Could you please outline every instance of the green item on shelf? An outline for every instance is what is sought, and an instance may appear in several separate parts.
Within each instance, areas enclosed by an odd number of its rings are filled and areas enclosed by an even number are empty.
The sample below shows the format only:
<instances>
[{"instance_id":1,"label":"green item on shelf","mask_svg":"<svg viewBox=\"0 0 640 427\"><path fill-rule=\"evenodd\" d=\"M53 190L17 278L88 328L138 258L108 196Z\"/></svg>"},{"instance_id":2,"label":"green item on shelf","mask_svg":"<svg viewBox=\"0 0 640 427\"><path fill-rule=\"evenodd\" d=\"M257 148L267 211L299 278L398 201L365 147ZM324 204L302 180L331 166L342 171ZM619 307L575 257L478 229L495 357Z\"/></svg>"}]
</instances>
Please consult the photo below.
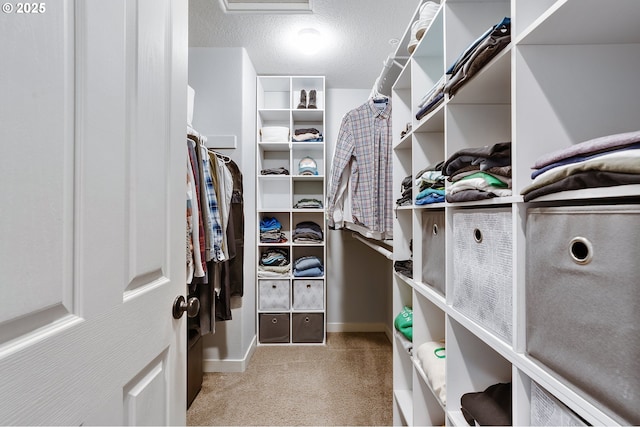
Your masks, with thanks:
<instances>
[{"instance_id":1,"label":"green item on shelf","mask_svg":"<svg viewBox=\"0 0 640 427\"><path fill-rule=\"evenodd\" d=\"M395 317L394 325L398 331L402 333L406 338L412 341L413 312L411 307L405 306L399 314Z\"/></svg>"}]
</instances>

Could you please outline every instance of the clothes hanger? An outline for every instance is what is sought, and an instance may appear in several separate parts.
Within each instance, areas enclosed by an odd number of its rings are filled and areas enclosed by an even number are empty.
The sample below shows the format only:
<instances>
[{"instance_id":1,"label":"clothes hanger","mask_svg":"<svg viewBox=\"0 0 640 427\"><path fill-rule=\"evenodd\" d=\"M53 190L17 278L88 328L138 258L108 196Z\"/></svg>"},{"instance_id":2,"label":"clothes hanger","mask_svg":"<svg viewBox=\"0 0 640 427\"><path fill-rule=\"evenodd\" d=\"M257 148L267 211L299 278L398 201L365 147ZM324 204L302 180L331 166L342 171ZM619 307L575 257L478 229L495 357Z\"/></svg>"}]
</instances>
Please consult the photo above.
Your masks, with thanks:
<instances>
[{"instance_id":1,"label":"clothes hanger","mask_svg":"<svg viewBox=\"0 0 640 427\"><path fill-rule=\"evenodd\" d=\"M388 97L385 95L379 92L380 81L380 77L377 77L371 92L370 97L376 104L388 103Z\"/></svg>"},{"instance_id":2,"label":"clothes hanger","mask_svg":"<svg viewBox=\"0 0 640 427\"><path fill-rule=\"evenodd\" d=\"M208 151L209 151L214 154L221 160L226 164L230 163L231 162L231 158L227 156L213 150L209 149Z\"/></svg>"}]
</instances>

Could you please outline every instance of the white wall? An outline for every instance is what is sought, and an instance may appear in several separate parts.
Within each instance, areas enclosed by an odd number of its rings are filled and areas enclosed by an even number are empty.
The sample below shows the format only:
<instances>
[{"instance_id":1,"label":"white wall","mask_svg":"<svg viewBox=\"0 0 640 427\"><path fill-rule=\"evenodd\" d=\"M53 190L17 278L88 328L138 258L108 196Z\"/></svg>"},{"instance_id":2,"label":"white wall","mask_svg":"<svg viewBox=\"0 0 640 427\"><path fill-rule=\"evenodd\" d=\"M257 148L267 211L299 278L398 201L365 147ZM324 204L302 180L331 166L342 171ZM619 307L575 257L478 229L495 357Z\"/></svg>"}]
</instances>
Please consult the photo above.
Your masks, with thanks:
<instances>
[{"instance_id":1,"label":"white wall","mask_svg":"<svg viewBox=\"0 0 640 427\"><path fill-rule=\"evenodd\" d=\"M244 275L244 297L232 299L232 321L216 322L216 334L204 336L203 357L205 361L205 371L243 371L252 351L255 346L255 273L252 262L255 258L255 210L255 146L256 72L244 48L189 48L189 83L196 91L194 108L193 127L203 135L235 135L237 140L237 149L216 149L220 152L229 156L236 162L243 174L244 213L245 218Z\"/></svg>"}]
</instances>

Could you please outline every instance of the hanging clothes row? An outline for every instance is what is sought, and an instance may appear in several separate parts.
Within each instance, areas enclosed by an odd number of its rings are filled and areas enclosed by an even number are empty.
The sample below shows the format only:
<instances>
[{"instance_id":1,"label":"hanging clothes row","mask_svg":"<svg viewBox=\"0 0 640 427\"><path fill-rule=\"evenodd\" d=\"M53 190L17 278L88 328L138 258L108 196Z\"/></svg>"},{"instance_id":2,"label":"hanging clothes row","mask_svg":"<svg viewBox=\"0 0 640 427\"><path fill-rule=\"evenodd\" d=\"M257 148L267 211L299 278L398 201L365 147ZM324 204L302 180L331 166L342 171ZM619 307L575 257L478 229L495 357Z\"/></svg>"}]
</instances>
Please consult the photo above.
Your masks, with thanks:
<instances>
[{"instance_id":1,"label":"hanging clothes row","mask_svg":"<svg viewBox=\"0 0 640 427\"><path fill-rule=\"evenodd\" d=\"M373 93L367 102L345 114L342 120L333 157L328 197L327 215L329 228L347 228L368 237L379 240L391 239L393 234L392 163L391 101L388 97Z\"/></svg>"},{"instance_id":2,"label":"hanging clothes row","mask_svg":"<svg viewBox=\"0 0 640 427\"><path fill-rule=\"evenodd\" d=\"M206 138L188 126L187 139L188 160L187 165L187 240L187 275L186 280L191 290L197 294L201 304L200 315L200 327L202 335L215 332L215 321L231 320L231 297L243 295L244 216L242 174L236 163L229 158L206 147Z\"/></svg>"}]
</instances>

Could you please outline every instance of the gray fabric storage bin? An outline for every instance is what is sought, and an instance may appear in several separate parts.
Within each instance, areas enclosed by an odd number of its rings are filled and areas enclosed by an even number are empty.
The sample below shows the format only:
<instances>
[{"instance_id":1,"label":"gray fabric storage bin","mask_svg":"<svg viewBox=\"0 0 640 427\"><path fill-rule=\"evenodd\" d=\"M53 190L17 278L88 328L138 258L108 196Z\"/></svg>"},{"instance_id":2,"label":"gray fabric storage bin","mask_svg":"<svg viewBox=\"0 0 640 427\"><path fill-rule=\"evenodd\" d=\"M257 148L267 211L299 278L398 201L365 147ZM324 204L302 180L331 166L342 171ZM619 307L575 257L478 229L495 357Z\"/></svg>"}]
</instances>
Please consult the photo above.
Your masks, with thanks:
<instances>
[{"instance_id":1,"label":"gray fabric storage bin","mask_svg":"<svg viewBox=\"0 0 640 427\"><path fill-rule=\"evenodd\" d=\"M445 293L445 213L441 210L424 210L422 213L422 282L438 290L444 297Z\"/></svg>"},{"instance_id":2,"label":"gray fabric storage bin","mask_svg":"<svg viewBox=\"0 0 640 427\"><path fill-rule=\"evenodd\" d=\"M453 306L473 320L511 345L513 314L512 293L512 217L511 208L461 210L453 213Z\"/></svg>"},{"instance_id":3,"label":"gray fabric storage bin","mask_svg":"<svg viewBox=\"0 0 640 427\"><path fill-rule=\"evenodd\" d=\"M259 280L259 310L288 310L290 307L290 301L289 280Z\"/></svg>"},{"instance_id":4,"label":"gray fabric storage bin","mask_svg":"<svg viewBox=\"0 0 640 427\"><path fill-rule=\"evenodd\" d=\"M592 403L624 424L640 425L640 257L640 205L594 206L539 208L529 209L527 217L526 279L527 353L573 384Z\"/></svg>"},{"instance_id":5,"label":"gray fabric storage bin","mask_svg":"<svg viewBox=\"0 0 640 427\"><path fill-rule=\"evenodd\" d=\"M324 310L324 280L293 280L293 308L297 310Z\"/></svg>"},{"instance_id":6,"label":"gray fabric storage bin","mask_svg":"<svg viewBox=\"0 0 640 427\"><path fill-rule=\"evenodd\" d=\"M290 336L290 319L288 313L261 313L259 316L259 339L261 343L288 343Z\"/></svg>"},{"instance_id":7,"label":"gray fabric storage bin","mask_svg":"<svg viewBox=\"0 0 640 427\"><path fill-rule=\"evenodd\" d=\"M533 381L531 381L530 420L530 426L587 426L588 424L565 405Z\"/></svg>"},{"instance_id":8,"label":"gray fabric storage bin","mask_svg":"<svg viewBox=\"0 0 640 427\"><path fill-rule=\"evenodd\" d=\"M292 342L297 343L322 343L324 340L324 313L292 313Z\"/></svg>"}]
</instances>

